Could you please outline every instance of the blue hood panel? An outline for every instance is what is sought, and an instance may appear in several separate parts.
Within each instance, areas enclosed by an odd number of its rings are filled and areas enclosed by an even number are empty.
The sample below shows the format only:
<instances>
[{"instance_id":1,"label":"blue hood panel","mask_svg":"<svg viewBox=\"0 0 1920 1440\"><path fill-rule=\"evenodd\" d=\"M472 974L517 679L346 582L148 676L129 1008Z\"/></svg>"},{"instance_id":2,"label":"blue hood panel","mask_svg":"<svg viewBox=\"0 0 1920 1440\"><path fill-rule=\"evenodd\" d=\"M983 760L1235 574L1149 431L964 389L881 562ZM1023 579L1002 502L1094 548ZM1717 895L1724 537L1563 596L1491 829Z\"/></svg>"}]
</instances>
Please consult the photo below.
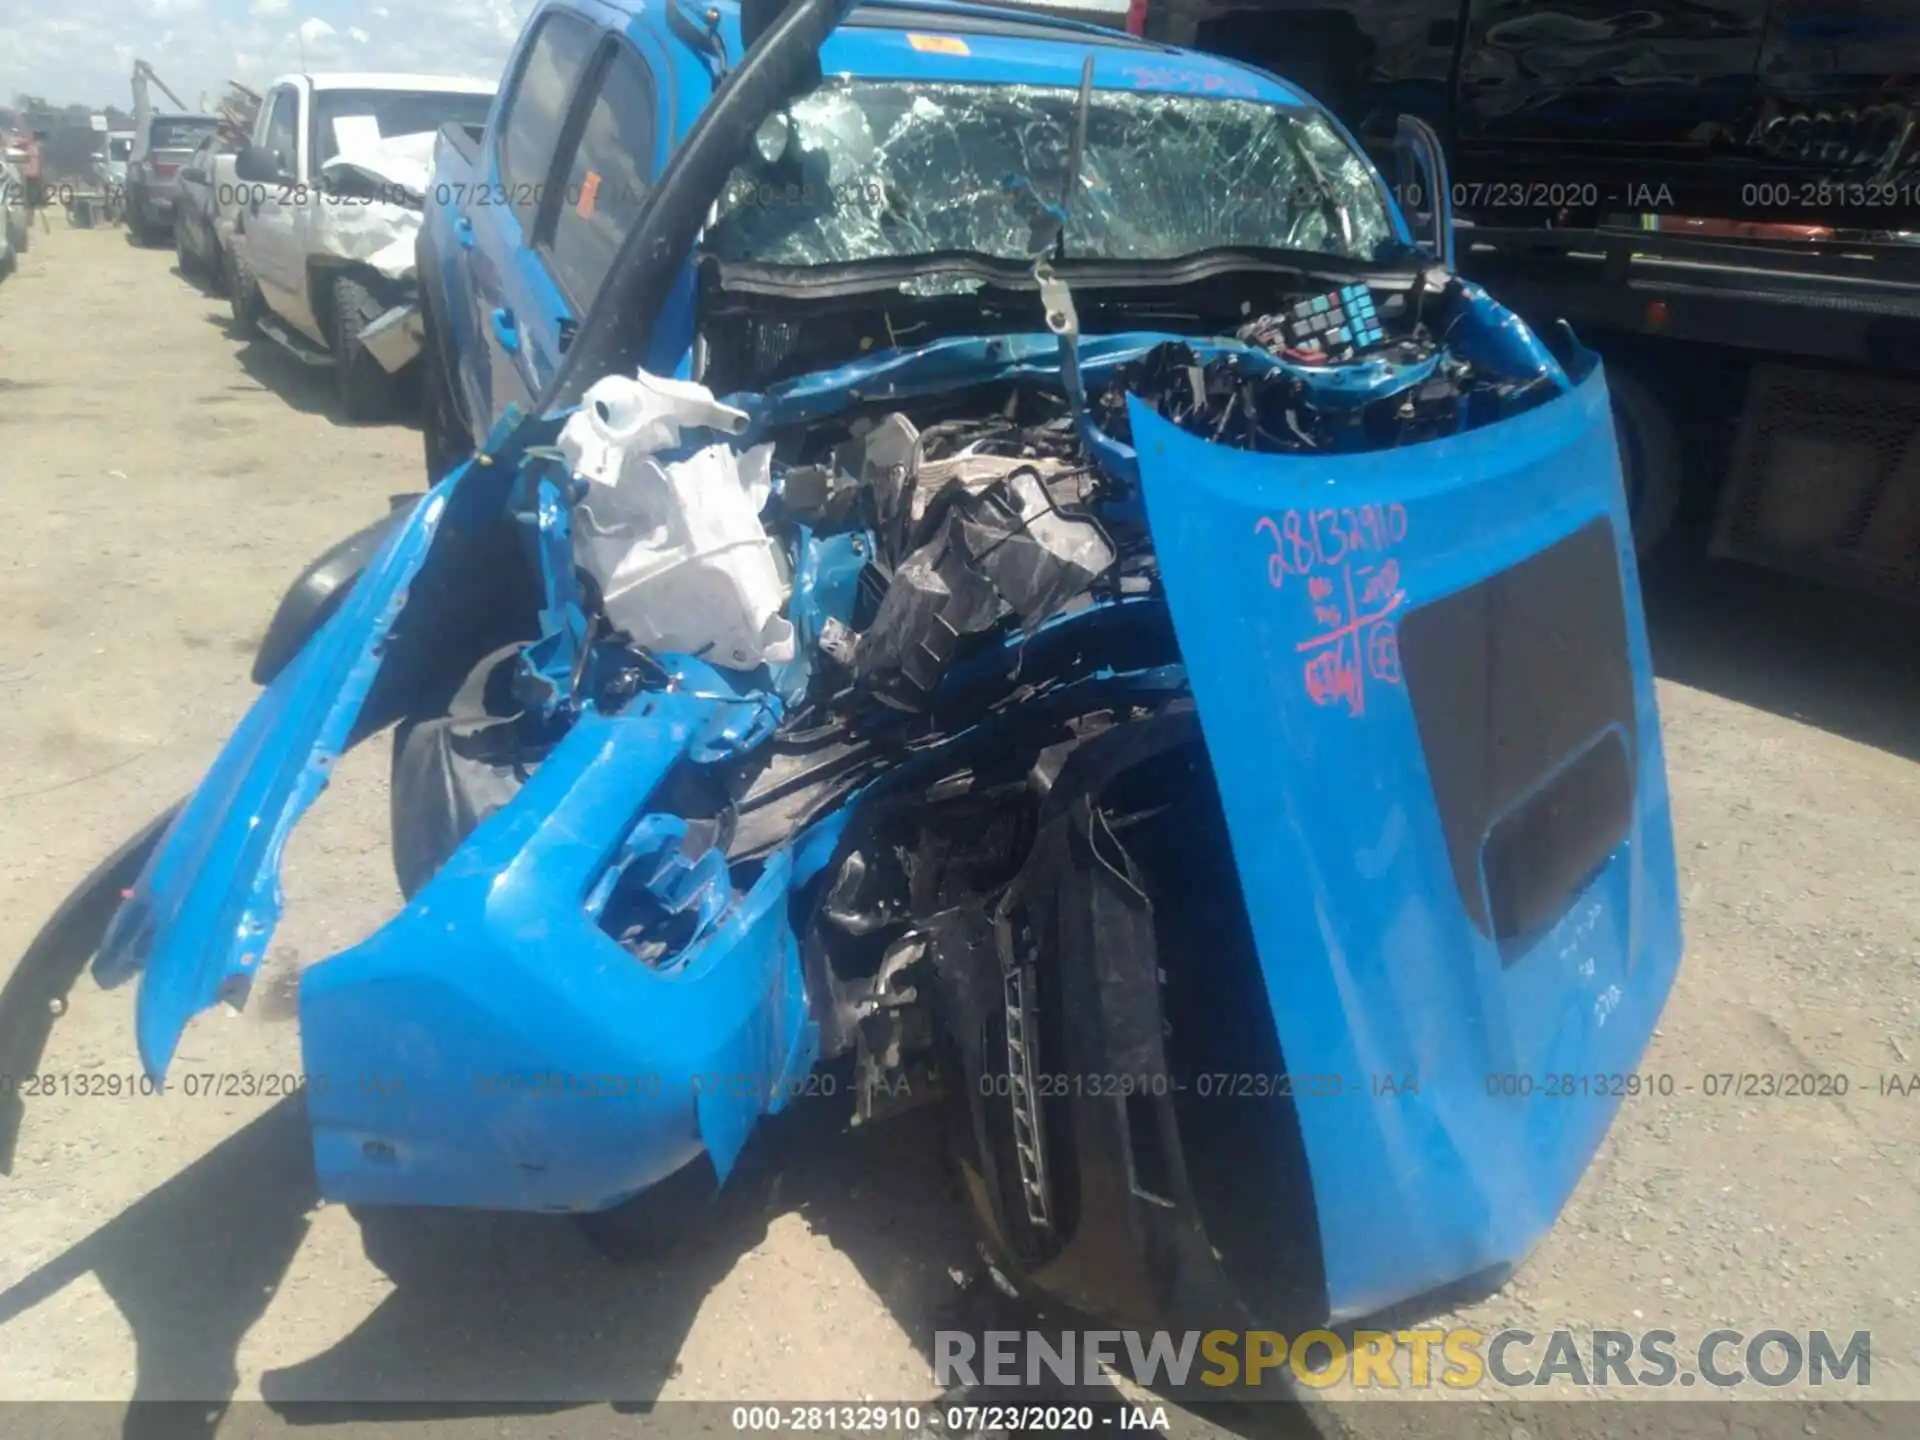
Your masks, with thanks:
<instances>
[{"instance_id":1,"label":"blue hood panel","mask_svg":"<svg viewBox=\"0 0 1920 1440\"><path fill-rule=\"evenodd\" d=\"M1488 1267L1517 1263L1552 1222L1599 1143L1624 1087L1608 1077L1635 1070L1676 971L1681 945L1669 807L1649 657L1605 381L1598 368L1574 389L1517 417L1419 447L1334 457L1261 454L1209 445L1129 401L1150 527L1216 775L1306 1145L1333 1315L1349 1320ZM1527 614L1528 596L1563 592L1577 554L1599 579L1566 606L1566 625L1614 647L1613 718L1553 744L1500 812L1478 817L1473 779L1499 778L1533 717L1550 732L1570 706L1516 669L1556 650L1552 623ZM1610 794L1618 826L1558 843L1587 798ZM1578 850L1592 847L1563 884L1531 862L1541 850ZM1569 671L1601 716L1607 687L1577 672L1603 665L1598 654ZM1547 1093L1549 1077L1575 1077L1571 1096Z\"/></svg>"}]
</instances>

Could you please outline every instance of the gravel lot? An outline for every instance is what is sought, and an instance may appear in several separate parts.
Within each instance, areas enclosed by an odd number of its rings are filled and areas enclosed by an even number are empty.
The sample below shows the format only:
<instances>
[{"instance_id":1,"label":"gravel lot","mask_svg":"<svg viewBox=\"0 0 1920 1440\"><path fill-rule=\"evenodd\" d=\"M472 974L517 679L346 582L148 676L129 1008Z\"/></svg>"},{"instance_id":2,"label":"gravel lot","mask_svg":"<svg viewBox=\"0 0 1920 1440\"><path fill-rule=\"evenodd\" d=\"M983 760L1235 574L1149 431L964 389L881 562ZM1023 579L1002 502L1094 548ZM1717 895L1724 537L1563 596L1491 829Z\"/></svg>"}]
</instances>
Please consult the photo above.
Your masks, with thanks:
<instances>
[{"instance_id":1,"label":"gravel lot","mask_svg":"<svg viewBox=\"0 0 1920 1440\"><path fill-rule=\"evenodd\" d=\"M51 1097L31 1101L14 1176L0 1180L0 1398L582 1401L591 1398L928 1398L930 1331L964 1313L968 1231L922 1125L822 1136L796 1117L769 1144L782 1178L767 1210L665 1264L611 1265L564 1220L460 1213L405 1214L366 1239L344 1210L316 1204L298 1109L268 1100ZM1648 579L1686 903L1688 958L1645 1068L1674 1075L1682 1094L1629 1102L1560 1225L1512 1287L1462 1314L1475 1326L1666 1328L1692 1339L1712 1328L1872 1330L1874 1396L1920 1398L1920 1102L1881 1093L1881 1076L1920 1073L1920 649L1909 617L1765 576L1700 567ZM119 231L68 231L56 220L0 292L0 711L0 975L96 861L194 783L250 700L249 657L282 588L312 555L420 483L419 436L409 428L336 425L324 377L228 335L225 306L174 276L169 252L133 248ZM356 751L290 846L287 921L250 1009L203 1017L188 1034L174 1073L299 1070L287 976L372 930L399 901L386 856L385 746ZM132 1074L131 995L81 985L42 1068ZM1708 1099L1698 1091L1709 1072L1811 1071L1846 1073L1846 1098ZM1383 1414L1362 1432L1419 1434L1408 1416Z\"/></svg>"}]
</instances>

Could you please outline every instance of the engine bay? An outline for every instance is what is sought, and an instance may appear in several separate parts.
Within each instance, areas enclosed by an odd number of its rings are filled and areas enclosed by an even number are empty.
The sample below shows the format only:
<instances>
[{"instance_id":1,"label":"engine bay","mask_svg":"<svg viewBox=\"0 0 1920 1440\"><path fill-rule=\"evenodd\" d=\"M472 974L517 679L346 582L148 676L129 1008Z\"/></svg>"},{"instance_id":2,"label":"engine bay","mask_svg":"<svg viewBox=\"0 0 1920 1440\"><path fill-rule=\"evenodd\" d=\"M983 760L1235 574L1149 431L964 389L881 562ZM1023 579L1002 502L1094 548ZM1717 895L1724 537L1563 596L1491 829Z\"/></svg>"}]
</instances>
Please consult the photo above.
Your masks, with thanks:
<instances>
[{"instance_id":1,"label":"engine bay","mask_svg":"<svg viewBox=\"0 0 1920 1440\"><path fill-rule=\"evenodd\" d=\"M928 1056L927 987L905 978L951 907L991 910L1031 856L1053 781L1084 744L1191 706L1134 467L1130 402L1213 444L1306 457L1421 444L1517 414L1568 387L1561 363L1522 326L1463 281L1418 278L1410 289L1378 294L1359 284L1306 295L1212 337L1168 331L1081 332L1073 294L1046 286L1050 333L938 333L951 313L915 346L895 344L854 363L790 374L794 355L840 343L872 318L851 306L781 352L776 320L736 326L737 348L708 356L706 379L736 382L722 399L710 385L649 375L607 377L589 389L552 451L527 463L514 506L542 572L541 638L487 655L444 714L410 724L395 765L396 864L411 894L476 825L511 799L580 714L617 715L663 691L723 700L724 725L692 745L665 793L654 797L586 903L600 926L642 964L670 971L741 902L770 855L822 845L821 876L791 900L828 1055L859 1052L861 1114L874 1114ZM1101 811L1118 836L1126 816Z\"/></svg>"}]
</instances>

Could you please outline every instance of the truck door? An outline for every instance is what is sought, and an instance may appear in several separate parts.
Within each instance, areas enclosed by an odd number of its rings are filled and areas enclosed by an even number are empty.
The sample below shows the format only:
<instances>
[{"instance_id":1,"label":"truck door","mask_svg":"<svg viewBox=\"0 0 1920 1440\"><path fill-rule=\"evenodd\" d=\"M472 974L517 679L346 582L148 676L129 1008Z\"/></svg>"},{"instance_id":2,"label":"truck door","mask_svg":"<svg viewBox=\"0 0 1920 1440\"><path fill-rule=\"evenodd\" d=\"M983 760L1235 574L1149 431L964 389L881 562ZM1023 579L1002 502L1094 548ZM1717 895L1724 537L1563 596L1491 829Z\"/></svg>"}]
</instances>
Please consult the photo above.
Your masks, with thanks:
<instances>
[{"instance_id":1,"label":"truck door","mask_svg":"<svg viewBox=\"0 0 1920 1440\"><path fill-rule=\"evenodd\" d=\"M1468 0L1455 103L1459 166L1471 200L1473 186L1496 186L1533 166L1569 181L1582 178L1582 152L1671 157L1675 151L1703 145L1717 126L1737 124L1749 106L1770 0L1641 0L1630 7L1607 0ZM1494 148L1522 146L1502 167ZM1510 208L1494 189L1490 209Z\"/></svg>"},{"instance_id":2,"label":"truck door","mask_svg":"<svg viewBox=\"0 0 1920 1440\"><path fill-rule=\"evenodd\" d=\"M279 183L262 182L249 185L246 194L244 256L269 307L283 317L304 308L304 254L301 248L298 182L305 172L301 144L304 127L299 124L300 94L293 85L277 86L268 97L258 143L275 157L275 168L285 179Z\"/></svg>"},{"instance_id":3,"label":"truck door","mask_svg":"<svg viewBox=\"0 0 1920 1440\"><path fill-rule=\"evenodd\" d=\"M527 404L531 391L532 357L523 347L522 317L553 313L563 302L532 249L569 111L601 33L599 25L575 12L557 7L549 9L523 48L493 131L459 204L454 230L469 259L471 283L465 288L471 310L468 332L479 342L461 349L461 383L479 429L488 429L510 403Z\"/></svg>"},{"instance_id":4,"label":"truck door","mask_svg":"<svg viewBox=\"0 0 1920 1440\"><path fill-rule=\"evenodd\" d=\"M614 34L603 41L562 138L546 204L536 224L532 251L524 263L541 273L524 288L525 305L547 305L546 310L520 311L522 372L534 397L544 391L556 372L580 320L590 310L617 253L640 214L655 172L657 139L665 126L658 110L659 95L648 63L624 35Z\"/></svg>"},{"instance_id":5,"label":"truck door","mask_svg":"<svg viewBox=\"0 0 1920 1440\"><path fill-rule=\"evenodd\" d=\"M508 189L516 206L527 186L533 202L525 243L513 251L478 321L490 352L492 414L497 416L507 402L529 405L545 390L645 199L657 160L659 92L647 61L623 34L603 34L587 60L555 137L549 163L538 179ZM520 102L517 96L506 117L507 141L498 151L501 161L520 168L511 131Z\"/></svg>"}]
</instances>

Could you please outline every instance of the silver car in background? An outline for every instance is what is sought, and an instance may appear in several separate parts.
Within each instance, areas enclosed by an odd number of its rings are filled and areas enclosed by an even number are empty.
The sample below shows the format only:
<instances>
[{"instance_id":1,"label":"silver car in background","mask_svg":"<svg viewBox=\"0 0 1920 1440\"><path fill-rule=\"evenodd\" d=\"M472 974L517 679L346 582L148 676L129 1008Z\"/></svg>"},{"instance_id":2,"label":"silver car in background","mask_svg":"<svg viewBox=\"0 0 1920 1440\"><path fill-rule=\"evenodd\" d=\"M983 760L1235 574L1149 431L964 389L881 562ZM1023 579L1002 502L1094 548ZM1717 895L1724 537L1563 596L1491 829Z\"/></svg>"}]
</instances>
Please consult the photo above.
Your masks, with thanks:
<instances>
[{"instance_id":1,"label":"silver car in background","mask_svg":"<svg viewBox=\"0 0 1920 1440\"><path fill-rule=\"evenodd\" d=\"M126 189L126 218L134 239L143 244L153 244L170 234L179 190L179 172L201 142L218 128L218 117L206 114L156 113L147 118L144 129L135 133Z\"/></svg>"},{"instance_id":2,"label":"silver car in background","mask_svg":"<svg viewBox=\"0 0 1920 1440\"><path fill-rule=\"evenodd\" d=\"M208 286L224 296L230 288L229 264L239 193L234 174L234 144L217 133L209 133L179 172L179 189L174 208L174 243L181 276Z\"/></svg>"}]
</instances>

